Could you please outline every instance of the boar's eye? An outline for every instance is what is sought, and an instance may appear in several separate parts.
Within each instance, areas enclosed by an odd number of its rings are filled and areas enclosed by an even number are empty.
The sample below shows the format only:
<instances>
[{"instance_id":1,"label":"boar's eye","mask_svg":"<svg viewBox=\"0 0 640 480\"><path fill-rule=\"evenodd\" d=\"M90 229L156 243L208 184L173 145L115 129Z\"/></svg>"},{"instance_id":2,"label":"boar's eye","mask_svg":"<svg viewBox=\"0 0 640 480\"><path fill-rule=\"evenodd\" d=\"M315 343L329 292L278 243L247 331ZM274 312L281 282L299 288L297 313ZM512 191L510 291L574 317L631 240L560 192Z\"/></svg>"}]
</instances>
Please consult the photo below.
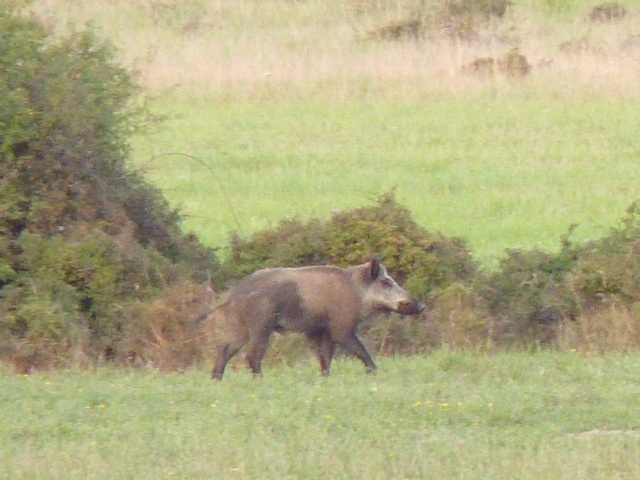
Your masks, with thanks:
<instances>
[{"instance_id":1,"label":"boar's eye","mask_svg":"<svg viewBox=\"0 0 640 480\"><path fill-rule=\"evenodd\" d=\"M381 284L384 289L388 289L392 288L393 284L392 283L389 279L385 279L381 281Z\"/></svg>"}]
</instances>

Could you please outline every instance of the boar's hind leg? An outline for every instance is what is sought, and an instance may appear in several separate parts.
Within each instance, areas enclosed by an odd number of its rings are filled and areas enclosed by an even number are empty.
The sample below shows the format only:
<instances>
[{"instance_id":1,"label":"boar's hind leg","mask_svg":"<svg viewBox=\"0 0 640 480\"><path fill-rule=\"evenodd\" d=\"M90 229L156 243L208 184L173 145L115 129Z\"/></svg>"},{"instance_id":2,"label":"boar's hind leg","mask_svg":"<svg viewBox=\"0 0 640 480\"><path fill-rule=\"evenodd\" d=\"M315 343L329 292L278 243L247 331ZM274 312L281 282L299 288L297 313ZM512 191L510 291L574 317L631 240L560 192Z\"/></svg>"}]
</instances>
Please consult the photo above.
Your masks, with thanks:
<instances>
[{"instance_id":1,"label":"boar's hind leg","mask_svg":"<svg viewBox=\"0 0 640 480\"><path fill-rule=\"evenodd\" d=\"M368 373L376 373L377 368L371 357L365 347L357 337L354 332L352 332L343 338L336 339L337 343L349 352L359 358L364 364Z\"/></svg>"},{"instance_id":2,"label":"boar's hind leg","mask_svg":"<svg viewBox=\"0 0 640 480\"><path fill-rule=\"evenodd\" d=\"M330 368L335 348L335 343L331 337L330 332L323 330L308 336L309 339L313 344L316 355L320 363L322 374L324 376L329 376Z\"/></svg>"},{"instance_id":3,"label":"boar's hind leg","mask_svg":"<svg viewBox=\"0 0 640 480\"><path fill-rule=\"evenodd\" d=\"M243 344L239 343L240 344L228 344L220 346L218 351L218 355L212 373L212 378L217 380L221 380L223 376L226 366L230 359L239 351Z\"/></svg>"}]
</instances>

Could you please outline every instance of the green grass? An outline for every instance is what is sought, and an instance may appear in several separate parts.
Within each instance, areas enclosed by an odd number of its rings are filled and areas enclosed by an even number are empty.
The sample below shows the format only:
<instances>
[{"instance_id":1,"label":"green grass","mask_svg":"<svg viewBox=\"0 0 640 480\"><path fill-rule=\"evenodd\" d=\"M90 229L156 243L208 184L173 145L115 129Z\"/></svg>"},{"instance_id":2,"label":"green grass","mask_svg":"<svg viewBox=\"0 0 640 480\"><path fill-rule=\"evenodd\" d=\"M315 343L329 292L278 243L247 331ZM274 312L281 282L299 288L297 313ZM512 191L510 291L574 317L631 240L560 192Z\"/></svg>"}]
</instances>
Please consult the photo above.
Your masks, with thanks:
<instances>
[{"instance_id":1,"label":"green grass","mask_svg":"<svg viewBox=\"0 0 640 480\"><path fill-rule=\"evenodd\" d=\"M312 361L290 366L267 364L264 379L252 379L246 369L230 370L222 383L209 381L207 371L193 370L183 374L162 375L141 371L52 372L23 377L2 372L0 385L0 478L266 478L356 478L379 479L409 478L524 479L530 478L581 479L639 478L640 474L639 358L628 354L586 358L570 353L505 353L493 356L437 350L432 356L380 360L380 374L367 377L358 361L338 360L330 379L320 378Z\"/></svg>"},{"instance_id":2,"label":"green grass","mask_svg":"<svg viewBox=\"0 0 640 480\"><path fill-rule=\"evenodd\" d=\"M347 209L366 204L392 188L424 228L466 238L474 252L483 260L497 257L507 248L555 248L572 223L579 225L573 238L582 240L602 235L623 216L625 208L639 196L640 113L635 103L624 99L582 98L552 98L520 88L504 96L494 92L468 97L435 97L408 102L379 100L324 102L317 100L244 102L209 96L194 98L167 94L158 109L170 117L155 133L136 139L134 160L186 215L185 225L211 246L225 246L231 231L238 230L244 235L271 227L284 217L327 217L333 209ZM196 156L204 164L181 155L164 155L173 152Z\"/></svg>"}]
</instances>

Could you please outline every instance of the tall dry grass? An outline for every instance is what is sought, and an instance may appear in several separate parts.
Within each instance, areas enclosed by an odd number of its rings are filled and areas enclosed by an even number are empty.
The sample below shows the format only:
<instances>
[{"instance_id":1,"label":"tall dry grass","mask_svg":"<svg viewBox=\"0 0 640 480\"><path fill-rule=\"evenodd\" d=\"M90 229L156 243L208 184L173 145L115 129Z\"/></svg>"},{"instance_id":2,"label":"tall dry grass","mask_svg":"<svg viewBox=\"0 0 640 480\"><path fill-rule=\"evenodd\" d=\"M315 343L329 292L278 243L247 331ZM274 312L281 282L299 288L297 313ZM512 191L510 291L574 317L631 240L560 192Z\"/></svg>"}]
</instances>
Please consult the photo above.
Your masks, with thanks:
<instances>
[{"instance_id":1,"label":"tall dry grass","mask_svg":"<svg viewBox=\"0 0 640 480\"><path fill-rule=\"evenodd\" d=\"M638 307L632 308L621 305L613 304L598 310L581 315L576 320L563 322L557 337L557 346L563 350L578 350L584 353L601 354L614 351L623 352L637 352L640 344L640 317Z\"/></svg>"},{"instance_id":2,"label":"tall dry grass","mask_svg":"<svg viewBox=\"0 0 640 480\"><path fill-rule=\"evenodd\" d=\"M589 2L576 2L560 14L547 11L534 2L515 4L503 19L486 23L475 29L471 37L463 40L434 32L420 39L409 38L392 41L372 38L370 33L390 22L412 15L419 1L311 0L303 2L239 0L90 0L83 2L69 2L62 0L37 0L29 7L31 13L59 32L91 23L120 48L123 62L139 71L145 86L155 90L182 89L189 93L222 92L270 96L287 95L320 96L327 99L364 95L407 98L436 94L462 94L492 88L508 91L512 83L496 74L489 79L460 74L462 67L477 58L498 57L517 46L533 67L527 82L532 89L564 94L589 93L635 97L640 94L640 5L629 8L629 13L623 20L607 23L594 23L587 18Z\"/></svg>"}]
</instances>

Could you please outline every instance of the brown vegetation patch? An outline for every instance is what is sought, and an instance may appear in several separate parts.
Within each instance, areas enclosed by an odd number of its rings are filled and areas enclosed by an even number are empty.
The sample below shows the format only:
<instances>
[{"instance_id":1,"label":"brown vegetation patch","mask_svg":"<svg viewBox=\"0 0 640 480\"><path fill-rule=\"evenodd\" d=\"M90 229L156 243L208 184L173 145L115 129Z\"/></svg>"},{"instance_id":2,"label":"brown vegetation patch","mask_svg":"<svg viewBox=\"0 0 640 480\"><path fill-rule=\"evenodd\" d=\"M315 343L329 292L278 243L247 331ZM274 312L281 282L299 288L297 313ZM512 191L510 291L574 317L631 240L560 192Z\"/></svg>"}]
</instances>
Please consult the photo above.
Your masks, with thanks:
<instances>
[{"instance_id":1,"label":"brown vegetation patch","mask_svg":"<svg viewBox=\"0 0 640 480\"><path fill-rule=\"evenodd\" d=\"M462 73L470 75L476 75L480 77L486 77L493 76L496 62L494 58L490 57L481 57L475 59L471 62L467 64L462 66Z\"/></svg>"},{"instance_id":2,"label":"brown vegetation patch","mask_svg":"<svg viewBox=\"0 0 640 480\"><path fill-rule=\"evenodd\" d=\"M564 349L575 349L587 353L602 354L611 351L637 351L640 341L640 324L638 320L639 306L635 305L630 307L618 302L608 305L599 307L593 311L588 311L572 321L566 322L562 325L558 333L557 344Z\"/></svg>"},{"instance_id":3,"label":"brown vegetation patch","mask_svg":"<svg viewBox=\"0 0 640 480\"><path fill-rule=\"evenodd\" d=\"M557 47L562 53L572 55L579 55L592 54L601 55L605 53L602 47L594 45L591 39L586 36L563 42Z\"/></svg>"},{"instance_id":4,"label":"brown vegetation patch","mask_svg":"<svg viewBox=\"0 0 640 480\"><path fill-rule=\"evenodd\" d=\"M215 293L205 286L192 283L183 283L169 287L161 297L150 303L141 303L130 312L124 337L118 349L121 353L118 361L140 366L148 366L161 371L170 371L181 370L205 360L210 332L206 319L214 301Z\"/></svg>"},{"instance_id":5,"label":"brown vegetation patch","mask_svg":"<svg viewBox=\"0 0 640 480\"><path fill-rule=\"evenodd\" d=\"M397 19L392 21L387 24L368 32L368 37L372 39L389 40L395 41L407 39L411 39L415 40L424 36L426 28L426 23L424 17L420 14L414 14L405 18Z\"/></svg>"},{"instance_id":6,"label":"brown vegetation patch","mask_svg":"<svg viewBox=\"0 0 640 480\"><path fill-rule=\"evenodd\" d=\"M479 28L477 23L473 18L467 17L453 17L439 23L438 30L442 36L453 40L457 40L467 42L472 42L478 40L479 36L478 31Z\"/></svg>"},{"instance_id":7,"label":"brown vegetation patch","mask_svg":"<svg viewBox=\"0 0 640 480\"><path fill-rule=\"evenodd\" d=\"M388 40L417 39L423 38L428 32L430 36L437 37L442 36L458 40L471 41L478 39L478 30L489 21L493 19L502 19L505 15L510 2L503 0L444 0L429 6L419 4L403 17L395 19L369 32L368 37L377 39Z\"/></svg>"},{"instance_id":8,"label":"brown vegetation patch","mask_svg":"<svg viewBox=\"0 0 640 480\"><path fill-rule=\"evenodd\" d=\"M476 16L488 19L495 18L499 19L505 17L508 7L513 3L505 0L447 0L443 2L443 9L445 14L452 17Z\"/></svg>"},{"instance_id":9,"label":"brown vegetation patch","mask_svg":"<svg viewBox=\"0 0 640 480\"><path fill-rule=\"evenodd\" d=\"M531 67L526 57L521 53L517 47L513 47L503 58L498 61L498 68L501 73L508 77L515 78L519 78L527 76L531 72Z\"/></svg>"},{"instance_id":10,"label":"brown vegetation patch","mask_svg":"<svg viewBox=\"0 0 640 480\"><path fill-rule=\"evenodd\" d=\"M509 78L521 78L527 76L530 72L532 68L527 59L519 50L516 46L502 57L496 60L492 57L483 57L477 58L471 62L463 66L461 70L463 74L474 75L481 77L489 77L494 75L496 71Z\"/></svg>"},{"instance_id":11,"label":"brown vegetation patch","mask_svg":"<svg viewBox=\"0 0 640 480\"><path fill-rule=\"evenodd\" d=\"M608 23L606 22L618 21L626 17L628 12L625 7L616 2L609 2L602 4L595 7L591 10L588 16L589 20L593 22Z\"/></svg>"}]
</instances>

